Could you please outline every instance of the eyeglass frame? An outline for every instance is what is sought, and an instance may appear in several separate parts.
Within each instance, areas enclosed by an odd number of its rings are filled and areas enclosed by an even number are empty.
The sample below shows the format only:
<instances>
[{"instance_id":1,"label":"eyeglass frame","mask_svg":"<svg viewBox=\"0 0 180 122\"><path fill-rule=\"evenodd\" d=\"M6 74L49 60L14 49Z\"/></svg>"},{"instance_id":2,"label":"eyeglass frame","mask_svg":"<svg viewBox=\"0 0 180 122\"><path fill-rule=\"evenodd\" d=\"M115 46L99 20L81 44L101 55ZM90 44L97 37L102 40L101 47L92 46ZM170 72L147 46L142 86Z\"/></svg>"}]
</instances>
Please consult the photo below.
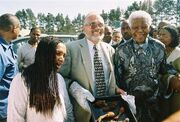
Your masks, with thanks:
<instances>
[{"instance_id":1,"label":"eyeglass frame","mask_svg":"<svg viewBox=\"0 0 180 122\"><path fill-rule=\"evenodd\" d=\"M103 24L105 23L100 23L93 22L85 24L85 26L91 26L91 29L95 29L97 26L101 28L106 26Z\"/></svg>"}]
</instances>

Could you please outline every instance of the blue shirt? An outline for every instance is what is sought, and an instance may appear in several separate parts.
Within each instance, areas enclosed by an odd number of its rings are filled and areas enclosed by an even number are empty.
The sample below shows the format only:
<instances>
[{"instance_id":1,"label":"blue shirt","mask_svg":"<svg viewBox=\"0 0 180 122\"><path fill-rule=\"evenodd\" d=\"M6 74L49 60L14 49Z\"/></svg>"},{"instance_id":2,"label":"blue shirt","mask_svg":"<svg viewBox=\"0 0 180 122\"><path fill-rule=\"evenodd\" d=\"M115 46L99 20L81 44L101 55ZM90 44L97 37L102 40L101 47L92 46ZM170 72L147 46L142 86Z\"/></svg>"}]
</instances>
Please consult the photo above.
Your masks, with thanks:
<instances>
[{"instance_id":1,"label":"blue shirt","mask_svg":"<svg viewBox=\"0 0 180 122\"><path fill-rule=\"evenodd\" d=\"M12 45L11 43L9 44L3 39L0 37L0 119L6 118L7 116L7 106L8 96L9 92L10 84L12 80L17 73L18 72L17 57L13 50L12 49Z\"/></svg>"}]
</instances>

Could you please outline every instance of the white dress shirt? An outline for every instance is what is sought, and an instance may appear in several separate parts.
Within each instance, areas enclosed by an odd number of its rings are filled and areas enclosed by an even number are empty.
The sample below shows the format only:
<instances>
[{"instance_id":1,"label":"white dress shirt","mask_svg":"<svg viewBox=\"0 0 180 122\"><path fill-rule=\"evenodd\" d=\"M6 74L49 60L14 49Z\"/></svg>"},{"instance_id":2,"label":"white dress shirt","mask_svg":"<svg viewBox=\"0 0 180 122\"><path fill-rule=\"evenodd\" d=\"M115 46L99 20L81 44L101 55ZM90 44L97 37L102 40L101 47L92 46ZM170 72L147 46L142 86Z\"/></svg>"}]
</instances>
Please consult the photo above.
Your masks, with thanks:
<instances>
[{"instance_id":1,"label":"white dress shirt","mask_svg":"<svg viewBox=\"0 0 180 122\"><path fill-rule=\"evenodd\" d=\"M105 78L105 82L107 87L107 81L108 83L109 79L110 70L108 66L109 65L108 62L107 58L104 54L104 52L101 46L101 42L100 41L97 45L96 43L96 46L99 52L99 54L102 60L103 67ZM89 49L89 53L91 58L90 60L91 60L92 71L93 81L94 81L93 92L95 92L95 81L94 66L94 56L95 50L93 49L94 43L90 42L92 41L87 40L88 45Z\"/></svg>"}]
</instances>

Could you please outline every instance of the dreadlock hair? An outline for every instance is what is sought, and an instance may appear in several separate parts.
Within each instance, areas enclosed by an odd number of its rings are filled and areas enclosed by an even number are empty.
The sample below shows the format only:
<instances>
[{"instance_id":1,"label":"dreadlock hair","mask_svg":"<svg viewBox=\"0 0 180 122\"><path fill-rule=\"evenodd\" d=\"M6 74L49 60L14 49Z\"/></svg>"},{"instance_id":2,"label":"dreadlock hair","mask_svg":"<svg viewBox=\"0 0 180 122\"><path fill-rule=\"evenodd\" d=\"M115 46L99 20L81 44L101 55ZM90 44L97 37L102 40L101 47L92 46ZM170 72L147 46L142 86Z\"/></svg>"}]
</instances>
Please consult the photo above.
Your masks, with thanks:
<instances>
[{"instance_id":1,"label":"dreadlock hair","mask_svg":"<svg viewBox=\"0 0 180 122\"><path fill-rule=\"evenodd\" d=\"M38 45L35 55L35 62L29 66L23 71L22 75L25 79L25 84L26 84L30 91L30 98L29 96L30 107L35 108L37 113L38 112L43 113L43 114L52 116L52 112L53 110L55 105L61 105L60 97L59 95L58 88L57 71L55 61L56 57L56 45L57 47L58 43L62 43L59 40L51 37L45 37L41 39Z\"/></svg>"}]
</instances>

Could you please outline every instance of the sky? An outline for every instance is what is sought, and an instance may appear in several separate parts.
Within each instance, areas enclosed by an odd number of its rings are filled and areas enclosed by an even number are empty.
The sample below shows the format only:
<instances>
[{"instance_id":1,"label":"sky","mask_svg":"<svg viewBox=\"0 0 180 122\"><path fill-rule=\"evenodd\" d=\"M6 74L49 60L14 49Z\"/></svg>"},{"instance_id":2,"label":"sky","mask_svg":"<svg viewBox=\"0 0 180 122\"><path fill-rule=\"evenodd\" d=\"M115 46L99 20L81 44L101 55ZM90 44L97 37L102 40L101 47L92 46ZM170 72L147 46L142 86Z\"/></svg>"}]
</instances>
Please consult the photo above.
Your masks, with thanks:
<instances>
[{"instance_id":1,"label":"sky","mask_svg":"<svg viewBox=\"0 0 180 122\"><path fill-rule=\"evenodd\" d=\"M109 12L109 10L114 9L115 9L118 7L125 10L126 9L128 5L130 5L135 1L144 1L142 0L0 0L0 15L4 14L5 13L10 13L14 14L19 10L30 8L35 14L36 17L37 15L37 13L43 13L47 15L49 13L56 15L59 13L61 13L65 16L67 15L72 19L76 17L77 17L78 13L85 14L86 14L92 11L97 11L95 12L101 13L103 9L105 12Z\"/></svg>"}]
</instances>

